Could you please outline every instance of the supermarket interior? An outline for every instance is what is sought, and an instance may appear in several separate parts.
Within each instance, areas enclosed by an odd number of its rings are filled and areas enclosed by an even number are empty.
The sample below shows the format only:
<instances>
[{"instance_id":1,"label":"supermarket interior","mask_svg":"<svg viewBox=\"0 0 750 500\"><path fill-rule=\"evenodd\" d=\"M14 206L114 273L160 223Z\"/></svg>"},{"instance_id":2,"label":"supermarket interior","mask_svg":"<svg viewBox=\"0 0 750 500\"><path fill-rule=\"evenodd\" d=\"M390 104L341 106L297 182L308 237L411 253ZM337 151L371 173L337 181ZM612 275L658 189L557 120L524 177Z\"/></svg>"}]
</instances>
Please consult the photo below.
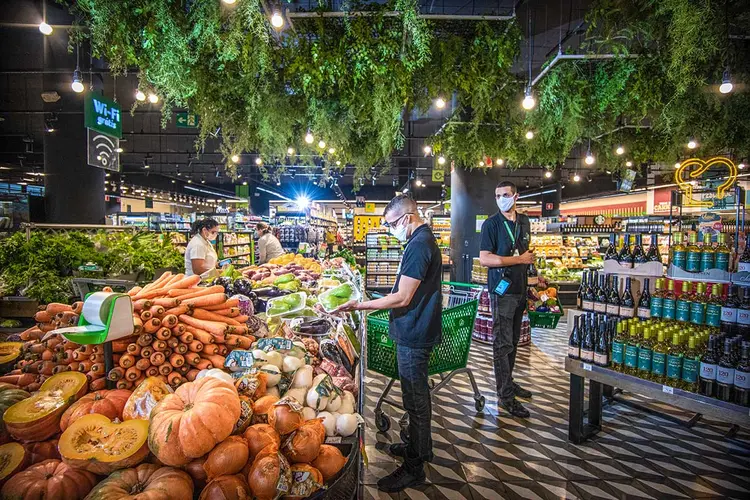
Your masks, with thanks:
<instances>
[{"instance_id":1,"label":"supermarket interior","mask_svg":"<svg viewBox=\"0 0 750 500\"><path fill-rule=\"evenodd\" d=\"M6 0L0 11L0 499L296 499L623 499L750 498L750 59L750 6L746 1L624 0L373 0L360 2L305 0ZM431 459L413 460L416 404L413 381L403 374L403 318L415 313L414 332L423 330L428 310L442 321L442 340L428 349L421 378L431 403ZM395 301L391 314L366 302L400 294L412 281L419 298L433 281L443 309ZM435 273L415 279L416 246L427 240ZM500 311L519 296L517 322Z\"/></svg>"}]
</instances>

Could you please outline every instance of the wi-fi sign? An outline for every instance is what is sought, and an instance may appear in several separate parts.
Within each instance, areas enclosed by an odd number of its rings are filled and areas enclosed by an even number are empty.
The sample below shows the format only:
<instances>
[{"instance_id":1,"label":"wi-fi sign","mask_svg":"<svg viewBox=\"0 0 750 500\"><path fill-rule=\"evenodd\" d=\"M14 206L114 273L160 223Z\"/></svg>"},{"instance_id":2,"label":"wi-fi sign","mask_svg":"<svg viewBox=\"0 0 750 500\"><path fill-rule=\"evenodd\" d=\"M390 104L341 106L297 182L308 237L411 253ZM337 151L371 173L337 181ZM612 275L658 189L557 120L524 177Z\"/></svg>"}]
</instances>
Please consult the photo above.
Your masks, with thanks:
<instances>
[{"instance_id":1,"label":"wi-fi sign","mask_svg":"<svg viewBox=\"0 0 750 500\"><path fill-rule=\"evenodd\" d=\"M88 165L113 171L119 171L119 139L106 135L88 128Z\"/></svg>"}]
</instances>

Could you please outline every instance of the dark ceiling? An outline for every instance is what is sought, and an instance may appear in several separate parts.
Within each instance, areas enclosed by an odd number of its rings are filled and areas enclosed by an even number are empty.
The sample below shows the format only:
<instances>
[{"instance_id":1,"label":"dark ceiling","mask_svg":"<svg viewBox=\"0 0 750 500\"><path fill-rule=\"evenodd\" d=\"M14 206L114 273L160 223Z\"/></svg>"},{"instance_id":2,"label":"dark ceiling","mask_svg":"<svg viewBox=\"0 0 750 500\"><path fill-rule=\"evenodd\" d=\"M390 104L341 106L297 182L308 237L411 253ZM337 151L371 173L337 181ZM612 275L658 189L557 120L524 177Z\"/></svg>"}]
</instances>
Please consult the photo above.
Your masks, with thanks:
<instances>
[{"instance_id":1,"label":"dark ceiling","mask_svg":"<svg viewBox=\"0 0 750 500\"><path fill-rule=\"evenodd\" d=\"M74 93L70 86L76 57L67 51L68 37L65 27L71 24L71 16L53 0L6 0L0 12L0 101L0 165L6 167L0 173L0 178L16 182L28 171L44 169L43 138L47 128L54 125L54 117L64 114L82 114L84 95ZM195 150L196 129L177 128L173 119L162 129L160 103L141 106L133 115L123 112L121 165L129 180L136 179L144 185L170 185L172 179L183 183L188 176L196 183L204 181L207 186L233 191L234 187L225 175L215 176L223 170L224 158L218 151L218 140L209 140L198 159ZM422 14L467 15L516 15L533 45L532 72L537 75L542 64L556 53L560 40L567 47L577 47L582 35L582 19L590 0L536 0L460 1L420 0ZM434 111L427 115L412 116L405 126L406 146L393 154L393 168L389 174L376 180L376 184L389 192L409 181L409 173L420 178L439 195L439 185L428 178L432 158L425 158L422 149L426 138L440 127L450 112L450 105L442 112ZM80 63L86 85L119 102L125 111L133 105L136 85L136 74L112 78L103 61L91 60L86 47L82 47ZM252 186L262 182L252 154L244 154L240 162L243 178ZM298 168L294 179L285 178L281 186L271 185L282 193L287 186L305 184L316 178L314 168ZM511 173L523 187L528 181L532 187L539 184L541 170L537 167ZM519 78L526 78L529 49L526 41L516 64ZM338 181L344 193L351 199L351 170ZM315 9L317 2L293 2L288 6L291 11ZM38 24L45 19L56 28L51 36L43 36L38 29ZM44 102L41 94L55 92L60 96L56 102ZM144 177L144 159L149 163L148 179ZM54 130L54 134L65 134L65 130ZM369 181L365 191L372 189Z\"/></svg>"}]
</instances>

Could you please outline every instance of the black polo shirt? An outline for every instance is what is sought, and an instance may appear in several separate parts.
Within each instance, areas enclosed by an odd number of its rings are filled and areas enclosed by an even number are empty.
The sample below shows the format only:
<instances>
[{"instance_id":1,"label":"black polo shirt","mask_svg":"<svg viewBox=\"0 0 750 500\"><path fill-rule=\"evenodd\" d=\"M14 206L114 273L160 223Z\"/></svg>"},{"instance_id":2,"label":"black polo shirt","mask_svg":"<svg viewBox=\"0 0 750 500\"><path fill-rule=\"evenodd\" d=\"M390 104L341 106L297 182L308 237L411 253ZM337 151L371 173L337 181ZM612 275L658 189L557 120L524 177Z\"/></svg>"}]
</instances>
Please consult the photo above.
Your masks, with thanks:
<instances>
[{"instance_id":1,"label":"black polo shirt","mask_svg":"<svg viewBox=\"0 0 750 500\"><path fill-rule=\"evenodd\" d=\"M392 292L398 292L401 276L407 276L421 281L409 305L403 308L395 308L390 311L389 326L389 336L397 344L413 348L427 348L439 344L442 338L442 293L441 289L442 267L442 257L434 236L428 225L424 224L416 229L408 240L399 267L399 271Z\"/></svg>"},{"instance_id":2,"label":"black polo shirt","mask_svg":"<svg viewBox=\"0 0 750 500\"><path fill-rule=\"evenodd\" d=\"M480 251L488 251L501 257L512 256L514 252L512 240L505 226L506 221L512 234L518 234L517 243L519 254L523 254L529 249L530 239L530 222L527 215L517 213L515 222L509 220L499 211L487 219L482 226ZM506 275L511 279L511 285L506 294L521 294L526 292L527 280L527 265L521 264L506 267ZM501 280L502 268L488 268L488 290L493 291ZM516 223L521 224L518 233L516 233Z\"/></svg>"}]
</instances>

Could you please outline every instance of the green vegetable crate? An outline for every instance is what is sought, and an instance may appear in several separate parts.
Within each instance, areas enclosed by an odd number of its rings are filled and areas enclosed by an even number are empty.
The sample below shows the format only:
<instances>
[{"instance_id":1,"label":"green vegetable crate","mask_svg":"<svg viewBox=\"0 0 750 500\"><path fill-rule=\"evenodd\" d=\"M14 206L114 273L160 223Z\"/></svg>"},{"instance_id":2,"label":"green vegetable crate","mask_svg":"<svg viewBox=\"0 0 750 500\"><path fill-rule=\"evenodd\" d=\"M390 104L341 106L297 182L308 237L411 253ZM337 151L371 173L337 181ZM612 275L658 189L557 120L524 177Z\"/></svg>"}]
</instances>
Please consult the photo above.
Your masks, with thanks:
<instances>
[{"instance_id":1,"label":"green vegetable crate","mask_svg":"<svg viewBox=\"0 0 750 500\"><path fill-rule=\"evenodd\" d=\"M560 313L544 312L528 311L530 326L531 327L550 329L554 329L557 327L559 320L564 314L564 310L562 304L558 301L558 305L560 308Z\"/></svg>"}]
</instances>

